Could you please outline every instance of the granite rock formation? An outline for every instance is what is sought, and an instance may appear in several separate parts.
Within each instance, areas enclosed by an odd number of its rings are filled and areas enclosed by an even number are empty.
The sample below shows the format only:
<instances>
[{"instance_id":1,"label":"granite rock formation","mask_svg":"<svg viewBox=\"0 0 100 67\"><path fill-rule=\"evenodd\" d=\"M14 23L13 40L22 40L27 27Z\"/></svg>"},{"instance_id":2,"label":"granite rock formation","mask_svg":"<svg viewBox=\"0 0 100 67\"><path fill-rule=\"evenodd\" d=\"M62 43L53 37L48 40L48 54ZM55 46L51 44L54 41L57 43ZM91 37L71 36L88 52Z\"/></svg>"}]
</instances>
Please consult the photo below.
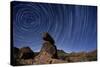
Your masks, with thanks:
<instances>
[{"instance_id":1,"label":"granite rock formation","mask_svg":"<svg viewBox=\"0 0 100 67\"><path fill-rule=\"evenodd\" d=\"M53 58L57 58L57 47L55 46L55 42L52 37L51 37L49 33L45 32L44 34L43 32L43 38L44 42L40 52L40 55L44 54L44 53L50 57Z\"/></svg>"},{"instance_id":2,"label":"granite rock formation","mask_svg":"<svg viewBox=\"0 0 100 67\"><path fill-rule=\"evenodd\" d=\"M33 64L45 64L58 63L65 62L61 60L57 60L58 56L57 58L57 47L55 46L55 42L52 37L51 37L49 33L45 32L44 34L43 32L43 38L44 42L42 47L38 56L36 56L34 60L35 60L35 63Z\"/></svg>"}]
</instances>

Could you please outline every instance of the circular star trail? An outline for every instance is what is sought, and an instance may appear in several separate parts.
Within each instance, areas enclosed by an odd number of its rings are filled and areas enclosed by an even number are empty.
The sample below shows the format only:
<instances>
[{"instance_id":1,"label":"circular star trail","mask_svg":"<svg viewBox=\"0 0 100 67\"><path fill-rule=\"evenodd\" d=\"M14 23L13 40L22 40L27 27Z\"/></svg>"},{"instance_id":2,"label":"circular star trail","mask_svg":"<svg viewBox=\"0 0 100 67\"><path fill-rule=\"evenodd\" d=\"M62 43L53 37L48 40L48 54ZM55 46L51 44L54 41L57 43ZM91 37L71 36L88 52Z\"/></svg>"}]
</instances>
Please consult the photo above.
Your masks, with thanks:
<instances>
[{"instance_id":1,"label":"circular star trail","mask_svg":"<svg viewBox=\"0 0 100 67\"><path fill-rule=\"evenodd\" d=\"M13 27L14 45L18 47L25 46L29 46L36 50L39 50L40 47L43 42L42 41L42 33L44 32L48 32L54 39L58 48L64 49L65 51L70 50L74 51L75 50L77 51L83 49L81 50L86 50L96 48L96 14L93 12L96 12L96 8L94 8L86 6L74 6L58 4L40 3L22 2L14 2L13 5ZM88 46L90 46L89 44L92 44L93 41L93 46L89 47L86 46L88 43ZM83 48L80 47L82 46Z\"/></svg>"},{"instance_id":2,"label":"circular star trail","mask_svg":"<svg viewBox=\"0 0 100 67\"><path fill-rule=\"evenodd\" d=\"M28 36L31 35L33 34L33 39L35 35L39 34L40 37L41 34L40 33L44 32L48 32L52 34L57 38L54 39L58 40L57 39L62 31L64 26L63 19L63 15L60 13L64 12L63 9L65 7L61 6L56 6L52 7L51 5L47 4L43 5L39 4L40 5L29 3L31 4L19 4L15 6L14 5L14 9L18 9L16 12L16 14L14 20L14 25L16 29L16 30L13 31L17 32L15 31L20 31L16 33L19 33L14 35L18 37L18 40L22 40L28 42L28 40L32 41L30 40L31 38ZM26 39L29 37L29 38L27 41L23 38L25 38L25 33L26 35ZM62 7L60 10L59 7ZM60 24L57 22L61 22ZM56 10L56 8L57 8L59 9ZM38 37L37 35L36 39ZM30 34L28 35L26 34ZM54 9L55 8L55 11ZM57 32L59 33L56 33Z\"/></svg>"}]
</instances>

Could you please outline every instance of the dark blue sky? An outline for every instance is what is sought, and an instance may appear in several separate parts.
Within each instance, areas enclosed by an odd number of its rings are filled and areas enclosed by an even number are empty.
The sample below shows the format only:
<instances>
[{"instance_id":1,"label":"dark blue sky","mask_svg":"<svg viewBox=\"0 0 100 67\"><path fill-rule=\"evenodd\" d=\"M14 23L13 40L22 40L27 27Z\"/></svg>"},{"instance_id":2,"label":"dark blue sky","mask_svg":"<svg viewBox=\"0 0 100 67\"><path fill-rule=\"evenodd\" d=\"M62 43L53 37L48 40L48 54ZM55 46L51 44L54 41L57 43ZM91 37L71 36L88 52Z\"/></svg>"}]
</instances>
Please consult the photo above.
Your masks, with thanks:
<instances>
[{"instance_id":1,"label":"dark blue sky","mask_svg":"<svg viewBox=\"0 0 100 67\"><path fill-rule=\"evenodd\" d=\"M42 33L45 32L49 32L54 39L55 40L55 44L59 50L60 49L61 49L67 52L88 51L89 51L93 50L97 48L97 7L95 6L88 6L72 5L56 4L40 3L22 2L12 2L13 10L13 30L14 46L19 47L19 48L22 47L27 46L31 47L33 51L38 51L40 50L43 43L42 37Z\"/></svg>"}]
</instances>

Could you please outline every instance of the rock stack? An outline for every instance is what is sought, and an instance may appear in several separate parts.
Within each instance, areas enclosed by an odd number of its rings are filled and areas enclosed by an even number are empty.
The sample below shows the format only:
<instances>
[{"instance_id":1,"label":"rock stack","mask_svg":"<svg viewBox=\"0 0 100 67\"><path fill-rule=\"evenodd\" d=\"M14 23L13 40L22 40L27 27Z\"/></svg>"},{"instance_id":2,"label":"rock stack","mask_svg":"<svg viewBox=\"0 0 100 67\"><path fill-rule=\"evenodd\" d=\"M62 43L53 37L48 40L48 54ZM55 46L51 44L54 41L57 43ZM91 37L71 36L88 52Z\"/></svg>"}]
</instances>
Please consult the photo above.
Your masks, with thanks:
<instances>
[{"instance_id":1,"label":"rock stack","mask_svg":"<svg viewBox=\"0 0 100 67\"><path fill-rule=\"evenodd\" d=\"M44 53L50 57L53 58L57 58L57 49L55 45L54 46L55 42L52 37L51 37L49 33L45 32L47 33L43 33L43 38L44 42L40 52L40 54L44 54Z\"/></svg>"},{"instance_id":2,"label":"rock stack","mask_svg":"<svg viewBox=\"0 0 100 67\"><path fill-rule=\"evenodd\" d=\"M42 47L38 56L36 56L34 60L35 60L35 63L33 64L46 64L57 63L61 63L62 61L61 60L57 60L57 49L55 45L55 41L53 39L50 35L50 34L46 32L44 33L43 34L43 38L44 42Z\"/></svg>"}]
</instances>

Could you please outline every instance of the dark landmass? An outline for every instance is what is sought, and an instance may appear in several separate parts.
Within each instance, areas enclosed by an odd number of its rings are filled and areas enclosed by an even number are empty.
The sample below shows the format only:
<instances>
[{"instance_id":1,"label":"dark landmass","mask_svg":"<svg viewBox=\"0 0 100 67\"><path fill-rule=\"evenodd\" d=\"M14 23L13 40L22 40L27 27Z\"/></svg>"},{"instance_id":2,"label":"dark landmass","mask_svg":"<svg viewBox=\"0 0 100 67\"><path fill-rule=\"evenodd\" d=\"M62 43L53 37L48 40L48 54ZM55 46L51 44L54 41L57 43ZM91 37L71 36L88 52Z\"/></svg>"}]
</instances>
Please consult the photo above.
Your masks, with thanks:
<instances>
[{"instance_id":1,"label":"dark landmass","mask_svg":"<svg viewBox=\"0 0 100 67\"><path fill-rule=\"evenodd\" d=\"M73 53L75 52L70 53L66 53L65 51L57 49L56 44L55 46L55 41L53 39L50 35L51 34L45 33L43 35L44 44L43 42L40 52L36 52L32 51L30 47L26 47L18 48L14 47L13 50L13 55L14 53L13 57L14 55L13 60L14 64L13 65L17 66L21 65L25 65L40 64L47 64L62 63L75 62L79 62L92 61L96 61L97 59L97 50L95 50L88 52L81 52Z\"/></svg>"}]
</instances>

